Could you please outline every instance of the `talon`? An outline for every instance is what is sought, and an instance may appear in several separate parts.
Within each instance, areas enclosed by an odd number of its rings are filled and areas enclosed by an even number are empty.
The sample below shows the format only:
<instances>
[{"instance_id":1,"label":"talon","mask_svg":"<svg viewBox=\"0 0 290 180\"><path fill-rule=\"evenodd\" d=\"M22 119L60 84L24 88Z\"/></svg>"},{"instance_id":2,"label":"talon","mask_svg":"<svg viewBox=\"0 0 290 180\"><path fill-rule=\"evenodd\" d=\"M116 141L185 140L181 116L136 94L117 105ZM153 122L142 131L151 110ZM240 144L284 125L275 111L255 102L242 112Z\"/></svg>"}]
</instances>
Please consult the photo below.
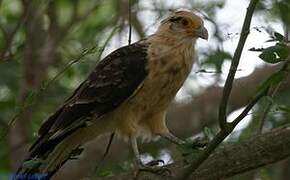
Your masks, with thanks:
<instances>
[{"instance_id":1,"label":"talon","mask_svg":"<svg viewBox=\"0 0 290 180\"><path fill-rule=\"evenodd\" d=\"M170 175L172 174L170 169L167 168L162 166L163 167L159 167L153 166L155 167L143 165L143 167L138 169L139 172L145 171L143 172L148 172L159 175Z\"/></svg>"},{"instance_id":2,"label":"talon","mask_svg":"<svg viewBox=\"0 0 290 180\"><path fill-rule=\"evenodd\" d=\"M137 166L134 167L138 168L133 172L134 174L134 179L138 179L138 174L139 176L140 172L144 171L159 175L165 175L169 176L171 175L171 171L167 168L163 166L158 166L160 162L161 163L164 165L166 163L162 160L154 160L146 164L143 164L141 159L140 156L137 145L136 138L130 138L131 143L134 155L135 155L135 162Z\"/></svg>"},{"instance_id":3,"label":"talon","mask_svg":"<svg viewBox=\"0 0 290 180\"><path fill-rule=\"evenodd\" d=\"M194 140L192 144L193 148L205 148L203 147L207 146L208 142L207 140L198 138Z\"/></svg>"},{"instance_id":4,"label":"talon","mask_svg":"<svg viewBox=\"0 0 290 180\"><path fill-rule=\"evenodd\" d=\"M154 160L149 162L145 165L147 166L151 166L150 167L159 165L159 163L162 163L163 166L165 163L163 160Z\"/></svg>"}]
</instances>

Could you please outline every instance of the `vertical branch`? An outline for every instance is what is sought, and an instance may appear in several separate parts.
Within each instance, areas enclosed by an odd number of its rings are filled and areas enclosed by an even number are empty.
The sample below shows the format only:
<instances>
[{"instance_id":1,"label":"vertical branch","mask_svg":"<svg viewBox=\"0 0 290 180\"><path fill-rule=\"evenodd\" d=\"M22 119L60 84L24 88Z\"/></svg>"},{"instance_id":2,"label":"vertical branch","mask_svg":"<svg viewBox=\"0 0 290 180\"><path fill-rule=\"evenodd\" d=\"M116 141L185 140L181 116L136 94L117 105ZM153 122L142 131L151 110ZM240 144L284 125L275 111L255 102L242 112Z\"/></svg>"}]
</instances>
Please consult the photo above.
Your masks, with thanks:
<instances>
[{"instance_id":1,"label":"vertical branch","mask_svg":"<svg viewBox=\"0 0 290 180\"><path fill-rule=\"evenodd\" d=\"M241 55L247 38L250 31L250 27L253 14L257 4L259 0L251 0L247 9L246 15L243 24L239 41L233 57L230 69L225 84L223 93L222 98L219 109L219 115L218 117L221 130L214 138L200 155L191 163L189 167L185 169L185 170L179 178L183 180L186 179L201 165L218 146L233 130L236 125L244 118L255 104L264 96L267 89L265 91L261 92L255 97L251 101L246 107L242 113L235 119L233 123L228 123L226 114L227 106L232 88L234 79L240 60Z\"/></svg>"},{"instance_id":2,"label":"vertical branch","mask_svg":"<svg viewBox=\"0 0 290 180\"><path fill-rule=\"evenodd\" d=\"M225 84L223 94L219 109L219 118L218 116L220 126L222 130L227 130L227 117L226 115L227 107L230 95L232 88L232 86L237 69L237 68L239 64L241 55L247 38L250 31L250 25L254 10L259 0L251 0L251 1L247 9L247 11L243 25L239 41L237 47L235 51L228 75Z\"/></svg>"},{"instance_id":3,"label":"vertical branch","mask_svg":"<svg viewBox=\"0 0 290 180\"><path fill-rule=\"evenodd\" d=\"M284 30L284 34L285 40L287 43L289 40L289 31L288 24L284 23L283 26Z\"/></svg>"},{"instance_id":4,"label":"vertical branch","mask_svg":"<svg viewBox=\"0 0 290 180\"><path fill-rule=\"evenodd\" d=\"M128 16L129 30L128 41L128 45L132 44L131 43L132 28L131 19L131 0L128 0Z\"/></svg>"},{"instance_id":5,"label":"vertical branch","mask_svg":"<svg viewBox=\"0 0 290 180\"><path fill-rule=\"evenodd\" d=\"M42 54L41 52L45 41L45 32L42 28L43 23L42 14L42 10L39 3L35 1L22 1L23 11L27 13L27 19L25 22L25 31L26 43L24 51L23 60L23 77L20 83L20 88L18 98L19 103L21 106L24 105L26 100L29 95L30 91L38 88L44 75L45 71L41 64ZM24 157L26 150L26 146L29 141L31 135L30 130L31 118L33 113L33 109L28 108L18 117L14 124L10 127L9 131L8 138L10 153L10 163L12 168L16 169ZM37 34L37 36L34 35Z\"/></svg>"}]
</instances>

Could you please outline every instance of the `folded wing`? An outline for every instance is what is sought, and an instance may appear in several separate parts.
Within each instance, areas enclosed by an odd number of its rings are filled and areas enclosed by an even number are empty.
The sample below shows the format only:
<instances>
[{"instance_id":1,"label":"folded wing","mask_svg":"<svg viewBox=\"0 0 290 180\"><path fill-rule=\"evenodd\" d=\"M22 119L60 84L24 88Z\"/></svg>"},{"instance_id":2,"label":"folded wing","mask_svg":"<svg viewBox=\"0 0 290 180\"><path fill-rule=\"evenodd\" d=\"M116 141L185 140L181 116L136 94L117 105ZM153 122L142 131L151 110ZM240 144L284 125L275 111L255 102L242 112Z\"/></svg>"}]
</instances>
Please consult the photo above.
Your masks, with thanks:
<instances>
[{"instance_id":1,"label":"folded wing","mask_svg":"<svg viewBox=\"0 0 290 180\"><path fill-rule=\"evenodd\" d=\"M113 52L98 63L94 71L89 76L76 90L63 106L56 111L41 127L39 131L39 138L30 149L30 157L39 157L52 149L66 137L79 128L86 126L86 121L92 121L92 116L99 117L115 109L123 102L131 96L142 82L146 76L147 50L147 44L138 42L128 46L123 47Z\"/></svg>"}]
</instances>

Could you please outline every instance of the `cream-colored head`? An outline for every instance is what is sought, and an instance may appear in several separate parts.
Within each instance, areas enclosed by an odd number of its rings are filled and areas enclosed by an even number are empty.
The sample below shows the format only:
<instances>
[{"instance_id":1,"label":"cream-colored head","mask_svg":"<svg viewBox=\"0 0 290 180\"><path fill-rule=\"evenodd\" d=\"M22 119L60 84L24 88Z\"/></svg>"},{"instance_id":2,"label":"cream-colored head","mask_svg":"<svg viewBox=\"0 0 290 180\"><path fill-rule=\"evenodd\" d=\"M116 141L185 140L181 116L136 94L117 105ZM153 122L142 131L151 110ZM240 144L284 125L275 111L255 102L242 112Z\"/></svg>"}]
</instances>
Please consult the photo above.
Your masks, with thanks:
<instances>
[{"instance_id":1,"label":"cream-colored head","mask_svg":"<svg viewBox=\"0 0 290 180\"><path fill-rule=\"evenodd\" d=\"M204 27L204 23L202 19L198 16L192 12L188 11L178 11L173 13L168 17L162 21L156 33L158 34L162 34L176 37L198 39L196 38L208 39L208 32L206 28Z\"/></svg>"}]
</instances>

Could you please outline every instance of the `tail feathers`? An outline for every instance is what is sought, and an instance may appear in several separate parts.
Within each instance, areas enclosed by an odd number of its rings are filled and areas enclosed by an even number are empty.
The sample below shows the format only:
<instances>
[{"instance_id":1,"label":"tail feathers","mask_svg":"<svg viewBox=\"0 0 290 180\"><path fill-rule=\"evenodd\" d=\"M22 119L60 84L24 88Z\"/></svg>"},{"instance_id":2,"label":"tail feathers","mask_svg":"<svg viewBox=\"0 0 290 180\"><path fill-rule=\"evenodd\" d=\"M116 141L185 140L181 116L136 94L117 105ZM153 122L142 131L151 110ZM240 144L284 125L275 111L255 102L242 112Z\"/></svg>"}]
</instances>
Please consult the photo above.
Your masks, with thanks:
<instances>
[{"instance_id":1,"label":"tail feathers","mask_svg":"<svg viewBox=\"0 0 290 180\"><path fill-rule=\"evenodd\" d=\"M52 151L47 154L43 155L40 157L34 156L36 157L31 157L31 156L25 160L19 168L17 172L12 179L15 180L28 180L32 179L47 180L51 178L65 163L68 160L80 154L81 154L82 150L79 146L73 143L66 140L65 140L54 148Z\"/></svg>"},{"instance_id":2,"label":"tail feathers","mask_svg":"<svg viewBox=\"0 0 290 180\"><path fill-rule=\"evenodd\" d=\"M86 126L86 128L79 128L74 127L66 129L63 133L59 134L55 137L48 133L42 135L30 149L30 153L29 155L18 170L13 180L29 180L34 179L45 180L49 179L63 166L66 161L71 159L82 152L82 148L81 150L79 146L91 140L108 131L105 125L101 124L94 124L91 126ZM28 177L32 176L33 178ZM37 177L33 176L36 175Z\"/></svg>"}]
</instances>

